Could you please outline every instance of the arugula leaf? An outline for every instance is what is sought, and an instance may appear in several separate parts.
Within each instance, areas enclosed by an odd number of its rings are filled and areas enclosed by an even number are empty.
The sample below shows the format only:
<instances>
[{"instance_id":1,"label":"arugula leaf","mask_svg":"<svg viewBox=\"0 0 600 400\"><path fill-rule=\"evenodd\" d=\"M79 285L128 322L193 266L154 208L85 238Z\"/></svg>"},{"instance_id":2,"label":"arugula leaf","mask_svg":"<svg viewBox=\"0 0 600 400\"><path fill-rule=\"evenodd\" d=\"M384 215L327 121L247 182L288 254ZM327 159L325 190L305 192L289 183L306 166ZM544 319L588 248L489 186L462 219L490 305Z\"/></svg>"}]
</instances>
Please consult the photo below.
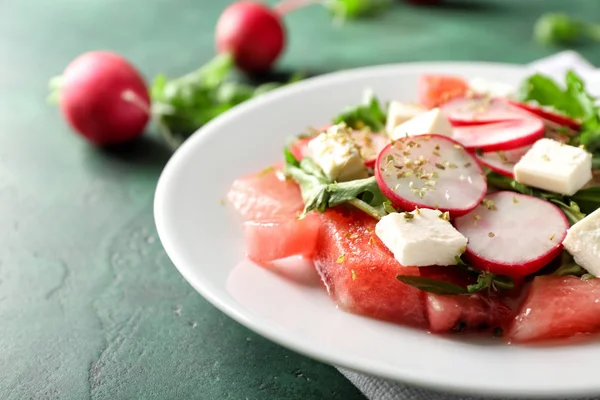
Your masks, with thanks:
<instances>
[{"instance_id":1,"label":"arugula leaf","mask_svg":"<svg viewBox=\"0 0 600 400\"><path fill-rule=\"evenodd\" d=\"M581 128L579 133L572 138L571 145L584 145L588 151L593 152L600 150L600 110L594 98L586 92L584 82L573 70L566 72L565 81L565 89L563 89L549 77L539 74L534 74L522 82L519 95L522 101L534 101L543 106L550 106L557 111L577 120L581 121Z\"/></svg>"},{"instance_id":2,"label":"arugula leaf","mask_svg":"<svg viewBox=\"0 0 600 400\"><path fill-rule=\"evenodd\" d=\"M548 77L539 73L530 76L521 83L519 92L519 96L522 101L534 101L543 106L551 106L557 110L559 110L572 117L580 117L582 113L579 104L572 102L568 93L561 89L555 81Z\"/></svg>"},{"instance_id":3,"label":"arugula leaf","mask_svg":"<svg viewBox=\"0 0 600 400\"><path fill-rule=\"evenodd\" d=\"M474 274L477 274L477 283L467 286L467 291L471 294L487 289L489 293L493 290L497 291L506 290L510 290L514 288L514 282L511 277L494 274L490 272L479 270L465 263L459 255L455 257L458 266Z\"/></svg>"},{"instance_id":4,"label":"arugula leaf","mask_svg":"<svg viewBox=\"0 0 600 400\"><path fill-rule=\"evenodd\" d=\"M340 18L341 20L348 19L357 18L365 16L373 16L383 11L392 4L392 0L325 0L323 5L331 11L336 18Z\"/></svg>"},{"instance_id":5,"label":"arugula leaf","mask_svg":"<svg viewBox=\"0 0 600 400\"><path fill-rule=\"evenodd\" d=\"M573 45L581 39L586 36L587 24L583 22L571 17L564 13L554 13L546 13L539 17L534 26L534 39L542 44L551 45Z\"/></svg>"},{"instance_id":6,"label":"arugula leaf","mask_svg":"<svg viewBox=\"0 0 600 400\"><path fill-rule=\"evenodd\" d=\"M477 283L469 285L465 288L450 282L418 276L406 275L397 275L396 278L400 281L404 283L417 288L426 292L442 295L467 295L476 293L487 289L489 293L493 290L509 290L514 288L514 283L510 277L497 275L487 272L482 272L478 275Z\"/></svg>"},{"instance_id":7,"label":"arugula leaf","mask_svg":"<svg viewBox=\"0 0 600 400\"><path fill-rule=\"evenodd\" d=\"M333 119L333 123L336 124L344 123L352 129L362 129L366 126L370 128L374 131L379 132L384 129L386 120L386 114L375 95L369 94L361 105L349 107L342 111L342 113Z\"/></svg>"},{"instance_id":8,"label":"arugula leaf","mask_svg":"<svg viewBox=\"0 0 600 400\"><path fill-rule=\"evenodd\" d=\"M589 188L583 189L574 194L571 198L572 201L576 202L582 212L588 214L593 212L600 207L600 186L595 186Z\"/></svg>"},{"instance_id":9,"label":"arugula leaf","mask_svg":"<svg viewBox=\"0 0 600 400\"><path fill-rule=\"evenodd\" d=\"M571 200L568 205L562 201L553 198L549 200L549 201L559 206L559 207L565 215L569 221L571 225L576 223L585 218L586 214L582 213L578 204Z\"/></svg>"},{"instance_id":10,"label":"arugula leaf","mask_svg":"<svg viewBox=\"0 0 600 400\"><path fill-rule=\"evenodd\" d=\"M286 160L285 173L299 184L305 207L302 215L314 210L323 212L328 208L344 203L349 203L377 219L381 219L385 213L383 209L383 203L387 200L380 190L374 177L339 183L331 182L310 158L305 158L299 163L286 148L284 152Z\"/></svg>"},{"instance_id":11,"label":"arugula leaf","mask_svg":"<svg viewBox=\"0 0 600 400\"><path fill-rule=\"evenodd\" d=\"M163 74L156 76L150 88L150 93L152 100L152 113L156 118L164 137L172 147L177 147L191 134L199 128L217 116L239 104L283 85L279 83L269 83L261 85L256 88L246 84L227 80L234 68L234 64L231 55L223 54L217 56L197 70L181 77L173 79L169 79ZM298 80L299 76L295 75L290 82Z\"/></svg>"},{"instance_id":12,"label":"arugula leaf","mask_svg":"<svg viewBox=\"0 0 600 400\"><path fill-rule=\"evenodd\" d=\"M566 77L567 91L573 100L578 104L582 111L581 117L582 121L581 131L578 137L578 143L584 145L588 151L594 152L600 149L600 111L596 103L594 98L585 91L585 85L580 77L579 77L572 71L568 71Z\"/></svg>"},{"instance_id":13,"label":"arugula leaf","mask_svg":"<svg viewBox=\"0 0 600 400\"><path fill-rule=\"evenodd\" d=\"M489 295L493 291L510 290L514 288L514 283L513 279L507 276L497 275L486 271L482 271L472 267L464 262L459 255L455 257L457 263L456 267L469 273L477 275L477 283L466 286L466 288L446 281L442 281L418 276L412 276L398 275L396 278L404 283L415 287L424 291L442 295L465 294L473 294L487 289Z\"/></svg>"},{"instance_id":14,"label":"arugula leaf","mask_svg":"<svg viewBox=\"0 0 600 400\"><path fill-rule=\"evenodd\" d=\"M300 167L300 163L292 153L288 147L284 148L284 157L286 165L290 165L296 167Z\"/></svg>"},{"instance_id":15,"label":"arugula leaf","mask_svg":"<svg viewBox=\"0 0 600 400\"><path fill-rule=\"evenodd\" d=\"M419 276L407 275L397 275L395 278L404 283L417 288L426 292L442 295L452 295L469 294L468 290L458 285L448 282Z\"/></svg>"},{"instance_id":16,"label":"arugula leaf","mask_svg":"<svg viewBox=\"0 0 600 400\"><path fill-rule=\"evenodd\" d=\"M559 276L566 276L570 275L577 276L581 276L587 272L574 261L573 257L566 251L563 251L561 255L561 264L559 268L552 275Z\"/></svg>"}]
</instances>

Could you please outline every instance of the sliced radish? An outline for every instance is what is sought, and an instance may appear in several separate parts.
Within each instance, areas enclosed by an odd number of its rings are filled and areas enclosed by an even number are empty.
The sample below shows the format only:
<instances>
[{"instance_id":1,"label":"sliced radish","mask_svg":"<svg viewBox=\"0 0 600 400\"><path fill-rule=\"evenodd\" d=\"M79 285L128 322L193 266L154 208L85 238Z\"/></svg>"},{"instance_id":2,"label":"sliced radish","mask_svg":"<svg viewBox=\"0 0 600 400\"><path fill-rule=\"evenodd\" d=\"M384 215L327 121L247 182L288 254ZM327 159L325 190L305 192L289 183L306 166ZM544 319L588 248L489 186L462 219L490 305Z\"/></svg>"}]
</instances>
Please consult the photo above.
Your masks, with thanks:
<instances>
[{"instance_id":1,"label":"sliced radish","mask_svg":"<svg viewBox=\"0 0 600 400\"><path fill-rule=\"evenodd\" d=\"M493 171L509 177L514 178L514 166L531 147L531 145L505 151L490 152L479 154L475 154L479 162Z\"/></svg>"},{"instance_id":2,"label":"sliced radish","mask_svg":"<svg viewBox=\"0 0 600 400\"><path fill-rule=\"evenodd\" d=\"M466 214L480 203L486 192L487 186L483 171L473 156L468 153L460 144L445 136L430 134L402 138L386 146L379 154L375 168L375 175L379 186L384 194L394 206L406 210L412 210L416 207L437 209L450 212L453 217Z\"/></svg>"},{"instance_id":3,"label":"sliced radish","mask_svg":"<svg viewBox=\"0 0 600 400\"><path fill-rule=\"evenodd\" d=\"M381 150L390 142L389 138L381 134L368 132L369 131L353 131L351 135L355 142L361 156L365 162L364 162L367 167L371 167L375 165L376 159ZM309 154L308 143L313 139L313 137L299 139L290 145L290 151L296 159L301 160Z\"/></svg>"},{"instance_id":4,"label":"sliced radish","mask_svg":"<svg viewBox=\"0 0 600 400\"><path fill-rule=\"evenodd\" d=\"M452 100L444 104L440 108L444 114L454 126L476 125L499 122L508 120L534 118L537 118L530 113L510 103L505 99L480 96L474 97L463 97Z\"/></svg>"},{"instance_id":5,"label":"sliced radish","mask_svg":"<svg viewBox=\"0 0 600 400\"><path fill-rule=\"evenodd\" d=\"M518 277L532 274L546 265L561 252L563 240L569 227L569 223L559 208L547 201L531 196L505 191L489 194L480 205L468 214L455 220L455 227L469 239L465 257L476 268L499 274Z\"/></svg>"},{"instance_id":6,"label":"sliced radish","mask_svg":"<svg viewBox=\"0 0 600 400\"><path fill-rule=\"evenodd\" d=\"M523 119L519 120L510 120L501 122L478 125L455 127L453 131L453 138L470 150L479 150L486 152L509 150L518 148L533 144L544 136L544 123L539 119Z\"/></svg>"},{"instance_id":7,"label":"sliced radish","mask_svg":"<svg viewBox=\"0 0 600 400\"><path fill-rule=\"evenodd\" d=\"M391 142L389 138L381 134L368 132L369 131L355 131L351 134L359 150L360 154L365 161L365 165L368 167L374 166L378 155L385 146Z\"/></svg>"},{"instance_id":8,"label":"sliced radish","mask_svg":"<svg viewBox=\"0 0 600 400\"><path fill-rule=\"evenodd\" d=\"M559 114L534 105L516 102L514 101L508 101L516 107L520 108L529 112L552 123L556 124L560 126L564 126L577 131L581 128L581 124L579 122L564 115Z\"/></svg>"}]
</instances>

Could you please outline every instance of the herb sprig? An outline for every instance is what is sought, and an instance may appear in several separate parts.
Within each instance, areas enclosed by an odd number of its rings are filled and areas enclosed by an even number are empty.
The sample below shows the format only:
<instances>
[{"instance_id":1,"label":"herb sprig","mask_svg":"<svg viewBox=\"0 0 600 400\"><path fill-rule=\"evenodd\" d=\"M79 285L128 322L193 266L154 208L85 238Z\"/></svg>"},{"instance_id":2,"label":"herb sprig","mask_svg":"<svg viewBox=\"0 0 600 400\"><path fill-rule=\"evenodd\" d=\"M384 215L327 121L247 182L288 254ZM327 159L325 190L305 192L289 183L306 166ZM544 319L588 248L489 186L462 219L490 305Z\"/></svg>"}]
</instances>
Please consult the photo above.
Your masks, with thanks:
<instances>
[{"instance_id":1,"label":"herb sprig","mask_svg":"<svg viewBox=\"0 0 600 400\"><path fill-rule=\"evenodd\" d=\"M384 204L387 200L381 191L374 177L344 182L333 182L327 178L320 168L309 158L305 158L301 161L297 160L287 147L284 151L285 163L285 173L299 184L305 206L302 216L313 210L323 212L327 209L343 203L348 203L361 210L374 218L379 220L387 213Z\"/></svg>"},{"instance_id":2,"label":"herb sprig","mask_svg":"<svg viewBox=\"0 0 600 400\"><path fill-rule=\"evenodd\" d=\"M551 275L560 276L575 276L580 277L584 280L587 280L595 278L595 276L589 273L582 267L576 263L571 255L567 252L563 251L561 258L561 266Z\"/></svg>"},{"instance_id":3,"label":"herb sprig","mask_svg":"<svg viewBox=\"0 0 600 400\"><path fill-rule=\"evenodd\" d=\"M458 256L456 257L457 267L477 277L477 282L466 287L449 282L420 276L406 275L397 275L396 277L399 281L424 291L440 295L469 295L487 290L489 295L493 291L506 291L514 288L514 281L509 277L475 269L467 264Z\"/></svg>"},{"instance_id":4,"label":"herb sprig","mask_svg":"<svg viewBox=\"0 0 600 400\"><path fill-rule=\"evenodd\" d=\"M570 145L584 145L587 150L593 153L600 151L600 109L596 104L595 99L586 91L584 82L573 70L566 72L565 81L565 89L561 88L559 84L550 78L541 74L534 74L522 82L519 93L520 99L526 102L533 101L542 106L548 106L565 115L581 122L580 132L572 137Z\"/></svg>"},{"instance_id":5,"label":"herb sprig","mask_svg":"<svg viewBox=\"0 0 600 400\"><path fill-rule=\"evenodd\" d=\"M234 68L233 58L228 54L221 54L197 70L179 78L169 79L163 74L156 76L150 88L152 103L152 113L156 118L164 137L172 147L177 147L190 135L200 127L224 112L249 99L265 93L288 83L269 82L255 87L244 83L228 80ZM288 84L302 79L302 75L293 75Z\"/></svg>"},{"instance_id":6,"label":"herb sprig","mask_svg":"<svg viewBox=\"0 0 600 400\"><path fill-rule=\"evenodd\" d=\"M365 99L362 104L349 107L342 111L338 116L333 119L333 123L336 124L344 123L349 127L353 129L361 129L368 127L375 132L380 132L384 129L386 121L386 115L385 108L381 105L379 100L370 92L365 93Z\"/></svg>"}]
</instances>

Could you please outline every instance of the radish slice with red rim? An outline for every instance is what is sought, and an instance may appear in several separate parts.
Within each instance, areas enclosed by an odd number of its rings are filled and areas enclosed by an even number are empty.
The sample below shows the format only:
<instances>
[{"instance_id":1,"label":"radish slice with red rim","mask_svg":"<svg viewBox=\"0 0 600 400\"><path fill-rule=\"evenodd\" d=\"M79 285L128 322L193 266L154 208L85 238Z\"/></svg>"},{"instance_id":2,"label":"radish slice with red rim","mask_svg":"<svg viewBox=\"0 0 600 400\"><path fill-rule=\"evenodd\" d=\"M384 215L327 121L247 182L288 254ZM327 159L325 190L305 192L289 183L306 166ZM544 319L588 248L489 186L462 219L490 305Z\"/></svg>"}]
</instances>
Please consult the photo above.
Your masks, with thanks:
<instances>
[{"instance_id":1,"label":"radish slice with red rim","mask_svg":"<svg viewBox=\"0 0 600 400\"><path fill-rule=\"evenodd\" d=\"M353 131L352 136L361 156L365 160L365 164L368 168L374 166L378 155L385 146L390 143L390 139L384 135L367 131Z\"/></svg>"},{"instance_id":2,"label":"radish slice with red rim","mask_svg":"<svg viewBox=\"0 0 600 400\"><path fill-rule=\"evenodd\" d=\"M468 214L454 220L455 228L469 239L465 258L476 268L499 274L519 277L534 273L552 261L562 251L562 243L569 225L567 219L558 207L547 201L531 196L505 191L489 194L481 204Z\"/></svg>"},{"instance_id":3,"label":"radish slice with red rim","mask_svg":"<svg viewBox=\"0 0 600 400\"><path fill-rule=\"evenodd\" d=\"M464 215L477 206L486 193L487 185L483 171L473 156L466 151L462 145L445 136L430 134L401 138L388 145L379 153L375 168L376 180L383 193L395 206L405 210L412 210L416 207L437 209L450 212L452 217Z\"/></svg>"},{"instance_id":4,"label":"radish slice with red rim","mask_svg":"<svg viewBox=\"0 0 600 400\"><path fill-rule=\"evenodd\" d=\"M581 124L577 121L567 116L551 111L545 109L534 105L512 101L509 102L515 106L522 109L552 123L560 126L564 126L577 131L581 129Z\"/></svg>"},{"instance_id":5,"label":"radish slice with red rim","mask_svg":"<svg viewBox=\"0 0 600 400\"><path fill-rule=\"evenodd\" d=\"M443 113L454 126L477 125L481 124L494 123L509 120L531 118L536 118L534 115L510 103L505 99L482 96L464 97L455 99L443 104L440 108Z\"/></svg>"},{"instance_id":6,"label":"radish slice with red rim","mask_svg":"<svg viewBox=\"0 0 600 400\"><path fill-rule=\"evenodd\" d=\"M453 138L470 150L479 150L486 152L509 150L532 144L543 137L545 129L543 122L539 119L522 119L520 120L511 120L489 124L455 127L453 131Z\"/></svg>"},{"instance_id":7,"label":"radish slice with red rim","mask_svg":"<svg viewBox=\"0 0 600 400\"><path fill-rule=\"evenodd\" d=\"M509 177L514 178L514 166L531 147L531 145L519 148L505 151L489 152L475 155L477 159L481 164L498 173Z\"/></svg>"}]
</instances>

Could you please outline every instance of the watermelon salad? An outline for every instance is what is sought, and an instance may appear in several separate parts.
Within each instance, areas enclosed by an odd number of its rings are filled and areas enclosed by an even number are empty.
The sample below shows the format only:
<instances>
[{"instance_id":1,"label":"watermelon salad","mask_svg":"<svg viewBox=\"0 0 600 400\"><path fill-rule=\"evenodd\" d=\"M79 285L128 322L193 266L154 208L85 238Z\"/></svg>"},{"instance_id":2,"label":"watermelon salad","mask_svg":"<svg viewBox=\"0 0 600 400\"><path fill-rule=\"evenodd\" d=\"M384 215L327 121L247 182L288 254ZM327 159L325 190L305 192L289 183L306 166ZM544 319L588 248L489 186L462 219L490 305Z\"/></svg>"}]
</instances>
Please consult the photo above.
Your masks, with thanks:
<instances>
[{"instance_id":1,"label":"watermelon salad","mask_svg":"<svg viewBox=\"0 0 600 400\"><path fill-rule=\"evenodd\" d=\"M593 184L600 144L600 118L595 99L588 94L580 77L569 71L564 82L558 83L539 73L526 78L519 90L506 84L476 79L469 81L457 76L423 75L418 82L418 99L412 103L393 101L384 104L371 94L364 103L344 109L328 123L295 136L284 146L282 162L235 180L227 196L228 201L243 217L247 257L265 269L293 256L311 260L333 302L344 311L439 333L477 332L513 343L525 343L593 334L600 330L600 260L600 187Z\"/></svg>"}]
</instances>

